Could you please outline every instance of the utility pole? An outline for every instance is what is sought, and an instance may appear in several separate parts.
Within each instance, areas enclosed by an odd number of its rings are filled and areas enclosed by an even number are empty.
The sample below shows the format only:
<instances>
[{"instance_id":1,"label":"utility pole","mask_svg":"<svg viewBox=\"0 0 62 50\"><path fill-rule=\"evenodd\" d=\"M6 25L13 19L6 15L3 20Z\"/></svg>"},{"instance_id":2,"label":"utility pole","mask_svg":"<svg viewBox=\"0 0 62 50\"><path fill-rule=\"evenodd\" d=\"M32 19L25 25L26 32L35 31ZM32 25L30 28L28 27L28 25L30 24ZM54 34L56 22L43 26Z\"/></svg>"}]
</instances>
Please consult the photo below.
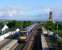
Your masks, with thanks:
<instances>
[{"instance_id":1,"label":"utility pole","mask_svg":"<svg viewBox=\"0 0 62 50\"><path fill-rule=\"evenodd\" d=\"M58 23L57 25L57 34L58 32Z\"/></svg>"}]
</instances>

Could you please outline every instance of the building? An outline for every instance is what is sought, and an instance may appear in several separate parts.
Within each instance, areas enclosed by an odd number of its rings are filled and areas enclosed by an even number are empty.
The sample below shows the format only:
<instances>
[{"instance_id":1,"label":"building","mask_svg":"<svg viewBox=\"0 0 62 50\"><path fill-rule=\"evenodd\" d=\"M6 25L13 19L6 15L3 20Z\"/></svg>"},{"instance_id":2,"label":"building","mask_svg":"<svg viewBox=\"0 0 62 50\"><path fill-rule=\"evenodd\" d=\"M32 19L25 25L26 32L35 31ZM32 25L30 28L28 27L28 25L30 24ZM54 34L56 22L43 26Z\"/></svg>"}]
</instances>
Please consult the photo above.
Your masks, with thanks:
<instances>
[{"instance_id":1,"label":"building","mask_svg":"<svg viewBox=\"0 0 62 50\"><path fill-rule=\"evenodd\" d=\"M5 24L1 30L3 34L4 33L7 32L8 28L9 27Z\"/></svg>"}]
</instances>

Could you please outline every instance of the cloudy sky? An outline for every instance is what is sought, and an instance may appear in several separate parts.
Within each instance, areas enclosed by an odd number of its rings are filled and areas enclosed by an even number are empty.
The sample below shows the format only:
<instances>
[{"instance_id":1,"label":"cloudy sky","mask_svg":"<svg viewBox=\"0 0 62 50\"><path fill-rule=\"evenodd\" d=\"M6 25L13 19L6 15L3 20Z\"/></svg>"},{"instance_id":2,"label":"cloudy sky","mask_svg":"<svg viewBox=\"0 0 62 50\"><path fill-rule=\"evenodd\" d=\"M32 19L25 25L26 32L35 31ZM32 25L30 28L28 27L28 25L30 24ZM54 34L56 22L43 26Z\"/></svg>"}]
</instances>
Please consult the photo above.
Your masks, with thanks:
<instances>
[{"instance_id":1,"label":"cloudy sky","mask_svg":"<svg viewBox=\"0 0 62 50\"><path fill-rule=\"evenodd\" d=\"M49 11L52 11L53 13L53 18L54 20L58 20L62 21L62 9L61 4L62 6L62 0L0 0L0 19L9 19L22 20L38 20L42 21L43 20L47 20L48 19L48 15Z\"/></svg>"}]
</instances>

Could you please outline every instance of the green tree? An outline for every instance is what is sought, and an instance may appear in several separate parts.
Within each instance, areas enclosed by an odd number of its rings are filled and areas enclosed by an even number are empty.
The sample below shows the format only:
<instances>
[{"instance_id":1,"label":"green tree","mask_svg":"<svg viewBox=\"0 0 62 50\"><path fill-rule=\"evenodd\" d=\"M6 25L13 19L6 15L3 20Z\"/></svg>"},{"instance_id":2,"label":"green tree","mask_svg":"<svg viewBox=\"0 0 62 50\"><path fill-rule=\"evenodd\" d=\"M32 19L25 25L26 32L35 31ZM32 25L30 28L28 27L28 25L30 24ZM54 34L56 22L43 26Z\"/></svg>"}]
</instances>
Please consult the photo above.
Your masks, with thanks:
<instances>
[{"instance_id":1,"label":"green tree","mask_svg":"<svg viewBox=\"0 0 62 50\"><path fill-rule=\"evenodd\" d=\"M24 20L23 25L24 28L32 24L32 22L30 21L25 21Z\"/></svg>"},{"instance_id":2,"label":"green tree","mask_svg":"<svg viewBox=\"0 0 62 50\"><path fill-rule=\"evenodd\" d=\"M8 22L7 26L10 28L14 28L16 25L15 26L16 22L15 20Z\"/></svg>"}]
</instances>

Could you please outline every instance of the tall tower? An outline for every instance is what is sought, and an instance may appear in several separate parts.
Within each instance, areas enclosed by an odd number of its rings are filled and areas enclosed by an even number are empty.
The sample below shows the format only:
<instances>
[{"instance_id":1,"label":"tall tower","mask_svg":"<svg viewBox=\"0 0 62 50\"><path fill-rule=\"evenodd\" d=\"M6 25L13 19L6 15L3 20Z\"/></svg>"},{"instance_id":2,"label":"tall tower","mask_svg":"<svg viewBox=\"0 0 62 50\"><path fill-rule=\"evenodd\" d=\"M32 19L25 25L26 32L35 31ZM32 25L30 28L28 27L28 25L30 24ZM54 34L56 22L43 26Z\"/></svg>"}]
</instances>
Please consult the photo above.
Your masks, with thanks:
<instances>
[{"instance_id":1,"label":"tall tower","mask_svg":"<svg viewBox=\"0 0 62 50\"><path fill-rule=\"evenodd\" d=\"M49 12L49 17L48 21L53 21L52 16L52 11Z\"/></svg>"}]
</instances>

